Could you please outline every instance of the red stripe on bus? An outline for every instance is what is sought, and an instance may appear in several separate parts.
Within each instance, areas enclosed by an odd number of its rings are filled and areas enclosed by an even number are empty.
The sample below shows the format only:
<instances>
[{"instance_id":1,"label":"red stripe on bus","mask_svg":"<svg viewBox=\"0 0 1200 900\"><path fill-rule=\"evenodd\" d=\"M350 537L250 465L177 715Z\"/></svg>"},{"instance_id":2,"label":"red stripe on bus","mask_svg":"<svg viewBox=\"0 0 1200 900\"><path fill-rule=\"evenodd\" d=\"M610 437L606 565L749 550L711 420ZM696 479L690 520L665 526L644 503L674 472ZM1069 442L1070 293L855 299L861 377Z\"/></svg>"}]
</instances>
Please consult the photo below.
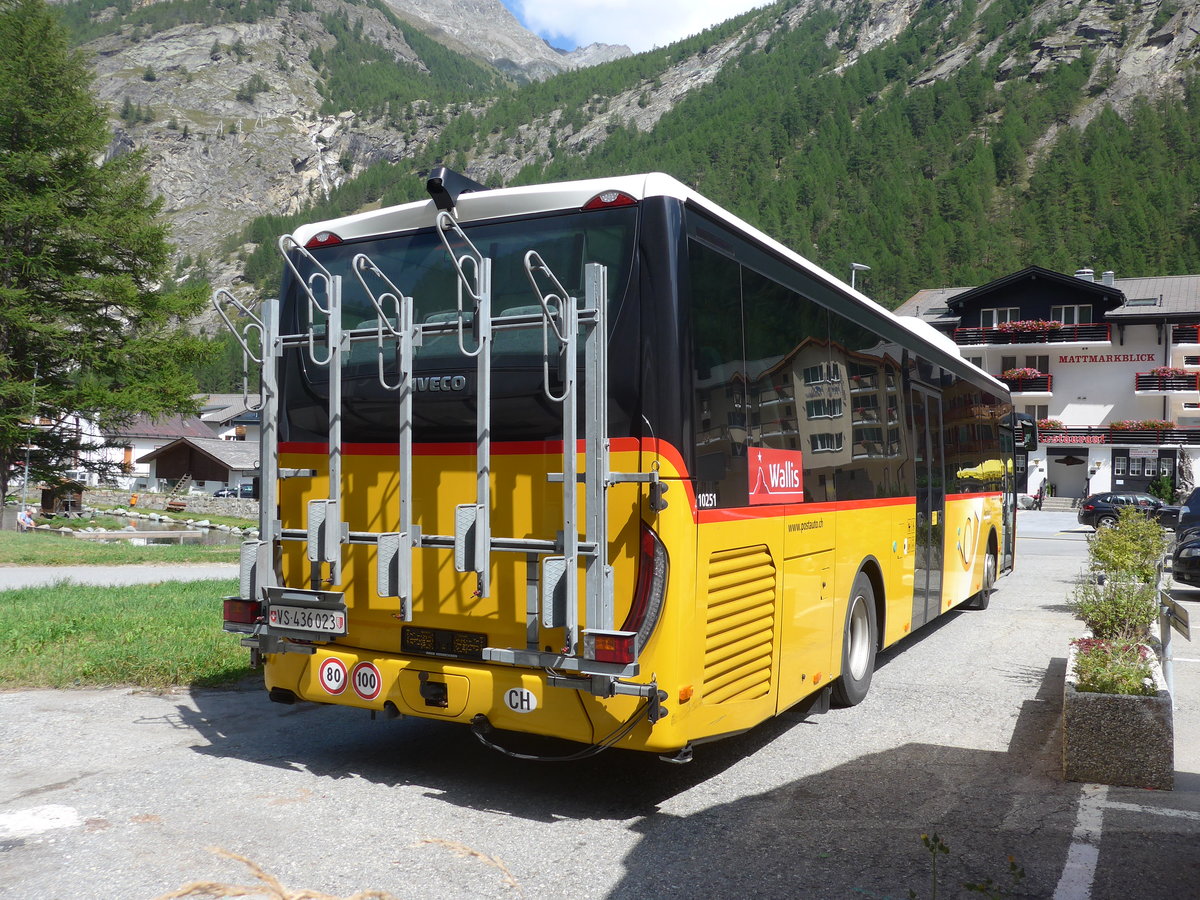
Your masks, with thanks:
<instances>
[{"instance_id":1,"label":"red stripe on bus","mask_svg":"<svg viewBox=\"0 0 1200 900\"><path fill-rule=\"evenodd\" d=\"M915 504L916 496L764 506L697 510L694 487L678 447L658 439L617 438L610 441L610 452L643 452L660 457L680 475L667 480L670 485L682 484L694 521L698 523L734 522L857 510L899 507ZM562 453L562 441L495 442L492 448L494 455L557 455ZM473 442L414 443L414 456L469 456L475 453L476 446ZM348 456L398 456L399 445L384 443L347 443L343 451ZM281 442L280 453L327 455L327 443ZM1003 497L1003 492L987 492L978 494L959 494L946 496L947 501L983 497ZM578 452L585 452L585 443L578 441Z\"/></svg>"},{"instance_id":2,"label":"red stripe on bus","mask_svg":"<svg viewBox=\"0 0 1200 900\"><path fill-rule=\"evenodd\" d=\"M875 498L863 500L843 501L831 501L816 503L782 504L775 506L754 506L698 511L697 521L702 524L725 522L730 522L810 515L866 509L873 509L916 505L916 496L889 498Z\"/></svg>"}]
</instances>

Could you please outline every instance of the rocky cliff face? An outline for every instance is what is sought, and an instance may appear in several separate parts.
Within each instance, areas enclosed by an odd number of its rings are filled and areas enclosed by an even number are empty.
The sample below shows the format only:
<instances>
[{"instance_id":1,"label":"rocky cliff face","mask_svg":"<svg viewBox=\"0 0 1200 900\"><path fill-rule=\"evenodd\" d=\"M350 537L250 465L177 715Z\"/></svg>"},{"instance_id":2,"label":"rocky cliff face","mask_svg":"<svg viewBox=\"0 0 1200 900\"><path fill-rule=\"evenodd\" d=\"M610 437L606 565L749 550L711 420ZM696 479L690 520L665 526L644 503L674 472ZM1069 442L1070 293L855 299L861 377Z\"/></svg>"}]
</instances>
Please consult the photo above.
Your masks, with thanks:
<instances>
[{"instance_id":1,"label":"rocky cliff face","mask_svg":"<svg viewBox=\"0 0 1200 900\"><path fill-rule=\"evenodd\" d=\"M524 28L499 0L385 0L398 15L418 25L427 33L467 56L483 60L519 81L542 80L567 70L594 65L630 55L629 47L596 44L567 53L561 53Z\"/></svg>"},{"instance_id":2,"label":"rocky cliff face","mask_svg":"<svg viewBox=\"0 0 1200 900\"><path fill-rule=\"evenodd\" d=\"M322 117L319 77L309 58L315 47L327 52L335 43L323 24L325 15L345 14L397 61L423 66L418 54L382 13L367 5L336 0L312 0L295 13L283 5L279 15L252 23L180 26L148 36L125 32L96 40L84 49L95 56L96 90L113 112L115 153L135 147L146 150L154 186L164 197L181 258L180 275L197 270L200 256L208 258L208 274L224 284L237 279L237 258L222 259L221 245L255 215L295 212L377 160L405 162L437 136L441 128L470 105L434 109L422 104L402 130L353 108ZM843 48L834 72L850 69L869 50L902 34L922 8L922 0L802 0L786 10L768 9L736 33L683 58L672 54L666 68L616 96L594 96L584 109L558 109L538 119L516 123L503 134L481 135L477 146L458 164L479 181L509 180L531 159L566 153L589 154L618 124L648 131L683 98L705 87L745 53L767 52L775 31L809 26L805 18L814 10L833 10L841 23L827 35L827 45ZM1125 110L1137 95L1175 89L1200 49L1193 42L1200 29L1200 0L1165 5L1113 6L1105 0L1046 0L1016 27L1029 26L1037 36L1030 50L1000 60L999 78L1037 78L1049 67L1091 51L1097 55L1092 79L1076 110L1073 124L1085 123L1106 103ZM628 54L627 48L595 45L564 55L522 28L498 0L386 0L393 11L449 45L526 80ZM1002 52L1003 38L984 43L979 20L974 31L915 78L916 85L945 77L972 60L988 61ZM255 76L268 84L270 90L247 90Z\"/></svg>"}]
</instances>

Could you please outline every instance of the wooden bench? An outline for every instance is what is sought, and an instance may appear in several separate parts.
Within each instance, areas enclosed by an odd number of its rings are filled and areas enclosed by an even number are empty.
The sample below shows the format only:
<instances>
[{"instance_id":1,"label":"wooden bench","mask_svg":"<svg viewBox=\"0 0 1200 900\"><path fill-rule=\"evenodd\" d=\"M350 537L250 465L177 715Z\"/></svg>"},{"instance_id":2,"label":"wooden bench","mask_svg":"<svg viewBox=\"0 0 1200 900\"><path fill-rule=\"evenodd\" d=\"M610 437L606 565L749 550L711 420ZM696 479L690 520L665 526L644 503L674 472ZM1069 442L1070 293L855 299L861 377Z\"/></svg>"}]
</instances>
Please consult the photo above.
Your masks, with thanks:
<instances>
[{"instance_id":1,"label":"wooden bench","mask_svg":"<svg viewBox=\"0 0 1200 900\"><path fill-rule=\"evenodd\" d=\"M172 512L181 512L185 510L187 506L187 501L183 499L169 499L166 504L166 510Z\"/></svg>"}]
</instances>

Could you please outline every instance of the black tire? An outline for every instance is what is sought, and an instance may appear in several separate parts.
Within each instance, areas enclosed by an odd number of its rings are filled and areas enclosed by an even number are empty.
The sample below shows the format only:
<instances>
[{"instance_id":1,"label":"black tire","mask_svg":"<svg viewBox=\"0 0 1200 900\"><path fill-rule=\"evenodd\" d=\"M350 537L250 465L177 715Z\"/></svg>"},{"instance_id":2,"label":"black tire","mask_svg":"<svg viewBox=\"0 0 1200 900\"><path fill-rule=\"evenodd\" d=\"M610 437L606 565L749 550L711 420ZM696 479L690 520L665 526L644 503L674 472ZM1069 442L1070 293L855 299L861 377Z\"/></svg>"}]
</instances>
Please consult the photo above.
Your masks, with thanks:
<instances>
[{"instance_id":1,"label":"black tire","mask_svg":"<svg viewBox=\"0 0 1200 900\"><path fill-rule=\"evenodd\" d=\"M993 546L989 545L985 559L985 567L983 577L982 590L963 604L964 608L974 610L984 610L988 608L991 594L997 579L998 567L997 555Z\"/></svg>"},{"instance_id":2,"label":"black tire","mask_svg":"<svg viewBox=\"0 0 1200 900\"><path fill-rule=\"evenodd\" d=\"M832 700L835 705L845 707L857 705L866 697L872 680L878 644L878 628L874 592L869 578L861 571L854 581L848 605L843 635L841 676L833 683Z\"/></svg>"},{"instance_id":3,"label":"black tire","mask_svg":"<svg viewBox=\"0 0 1200 900\"><path fill-rule=\"evenodd\" d=\"M1103 515L1098 517L1094 527L1097 531L1103 528L1111 527L1117 524L1117 517L1110 515Z\"/></svg>"}]
</instances>

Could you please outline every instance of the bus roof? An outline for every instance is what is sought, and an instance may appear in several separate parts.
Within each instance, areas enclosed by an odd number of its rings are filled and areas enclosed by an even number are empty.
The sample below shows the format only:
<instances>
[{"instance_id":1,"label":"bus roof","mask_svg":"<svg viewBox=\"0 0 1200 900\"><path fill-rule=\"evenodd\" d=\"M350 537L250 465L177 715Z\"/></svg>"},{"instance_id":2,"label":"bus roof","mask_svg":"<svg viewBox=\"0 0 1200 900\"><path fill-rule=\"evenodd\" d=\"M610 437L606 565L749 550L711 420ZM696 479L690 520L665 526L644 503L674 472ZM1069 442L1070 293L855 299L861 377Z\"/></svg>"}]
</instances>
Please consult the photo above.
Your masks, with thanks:
<instances>
[{"instance_id":1,"label":"bus roof","mask_svg":"<svg viewBox=\"0 0 1200 900\"><path fill-rule=\"evenodd\" d=\"M796 266L834 285L840 293L874 313L891 320L931 349L930 357L941 357L954 368L968 370L977 378L983 378L1000 392L1007 392L1007 386L966 360L941 334L931 335L920 320L898 316L827 271L665 173L652 172L641 174L493 189L462 194L458 197L455 218L462 223L514 216L579 209L602 192L621 191L639 201L651 197L671 197L693 205L726 222ZM300 226L292 236L302 246L321 232L332 232L344 241L431 227L435 222L437 210L432 198Z\"/></svg>"}]
</instances>

